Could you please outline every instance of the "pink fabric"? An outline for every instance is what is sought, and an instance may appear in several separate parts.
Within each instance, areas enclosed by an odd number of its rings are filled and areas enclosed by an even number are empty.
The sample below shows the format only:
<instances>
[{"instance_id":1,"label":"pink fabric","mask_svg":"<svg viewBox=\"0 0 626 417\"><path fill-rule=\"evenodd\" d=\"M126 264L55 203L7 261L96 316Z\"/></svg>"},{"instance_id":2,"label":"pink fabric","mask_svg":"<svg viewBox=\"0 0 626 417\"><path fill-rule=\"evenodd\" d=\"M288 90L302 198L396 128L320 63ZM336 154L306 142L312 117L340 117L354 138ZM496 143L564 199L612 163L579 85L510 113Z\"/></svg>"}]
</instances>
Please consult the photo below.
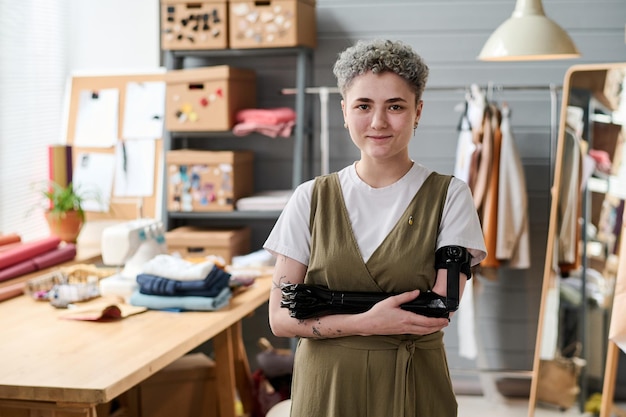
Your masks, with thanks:
<instances>
[{"instance_id":1,"label":"pink fabric","mask_svg":"<svg viewBox=\"0 0 626 417\"><path fill-rule=\"evenodd\" d=\"M277 125L269 125L251 122L239 123L233 127L233 134L240 136L244 136L254 132L256 132L275 138L279 136L284 137L288 137L291 135L292 129L296 122L291 121Z\"/></svg>"},{"instance_id":2,"label":"pink fabric","mask_svg":"<svg viewBox=\"0 0 626 417\"><path fill-rule=\"evenodd\" d=\"M75 244L66 244L51 251L45 253L32 259L38 270L52 266L71 260L75 258L77 252Z\"/></svg>"},{"instance_id":3,"label":"pink fabric","mask_svg":"<svg viewBox=\"0 0 626 417\"><path fill-rule=\"evenodd\" d=\"M0 270L0 282L14 278L52 266L74 259L76 255L76 247L72 244L67 244L63 246L56 248L34 257L31 259L27 259L6 268Z\"/></svg>"},{"instance_id":4,"label":"pink fabric","mask_svg":"<svg viewBox=\"0 0 626 417\"><path fill-rule=\"evenodd\" d=\"M604 173L610 173L612 165L612 161L608 152L602 150L590 149L588 152L589 156L596 162L596 166L598 170Z\"/></svg>"},{"instance_id":5,"label":"pink fabric","mask_svg":"<svg viewBox=\"0 0 626 417\"><path fill-rule=\"evenodd\" d=\"M286 107L278 107L280 108L260 109L243 109L237 112L236 117L236 121L242 123L256 123L266 125L278 125L287 122L295 121L296 117L296 113L293 109Z\"/></svg>"},{"instance_id":6,"label":"pink fabric","mask_svg":"<svg viewBox=\"0 0 626 417\"><path fill-rule=\"evenodd\" d=\"M24 275L30 273L37 271L37 268L34 263L30 260L25 260L6 268L0 270L0 282L1 282Z\"/></svg>"},{"instance_id":7,"label":"pink fabric","mask_svg":"<svg viewBox=\"0 0 626 417\"><path fill-rule=\"evenodd\" d=\"M51 236L49 237L30 242L24 243L11 249L4 251L0 253L0 270L5 268L49 251L57 247L61 241L58 237Z\"/></svg>"}]
</instances>

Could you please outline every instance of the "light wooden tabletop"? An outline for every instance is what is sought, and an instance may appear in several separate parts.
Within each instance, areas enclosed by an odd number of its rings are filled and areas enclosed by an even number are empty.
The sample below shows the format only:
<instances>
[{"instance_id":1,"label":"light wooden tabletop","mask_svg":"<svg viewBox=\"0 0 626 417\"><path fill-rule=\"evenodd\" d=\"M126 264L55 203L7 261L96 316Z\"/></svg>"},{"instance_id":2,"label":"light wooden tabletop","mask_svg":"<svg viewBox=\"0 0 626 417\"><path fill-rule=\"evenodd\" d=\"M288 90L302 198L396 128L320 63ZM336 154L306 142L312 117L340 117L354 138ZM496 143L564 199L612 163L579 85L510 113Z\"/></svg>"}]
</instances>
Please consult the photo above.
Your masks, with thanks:
<instances>
[{"instance_id":1,"label":"light wooden tabletop","mask_svg":"<svg viewBox=\"0 0 626 417\"><path fill-rule=\"evenodd\" d=\"M215 312L188 312L180 313L151 311L128 317L116 322L94 322L63 320L58 317L63 310L57 310L46 302L38 302L24 295L0 303L0 399L83 403L96 404L108 402L196 347L238 322L268 300L271 280L269 275L257 279L254 285L232 299L229 307Z\"/></svg>"}]
</instances>

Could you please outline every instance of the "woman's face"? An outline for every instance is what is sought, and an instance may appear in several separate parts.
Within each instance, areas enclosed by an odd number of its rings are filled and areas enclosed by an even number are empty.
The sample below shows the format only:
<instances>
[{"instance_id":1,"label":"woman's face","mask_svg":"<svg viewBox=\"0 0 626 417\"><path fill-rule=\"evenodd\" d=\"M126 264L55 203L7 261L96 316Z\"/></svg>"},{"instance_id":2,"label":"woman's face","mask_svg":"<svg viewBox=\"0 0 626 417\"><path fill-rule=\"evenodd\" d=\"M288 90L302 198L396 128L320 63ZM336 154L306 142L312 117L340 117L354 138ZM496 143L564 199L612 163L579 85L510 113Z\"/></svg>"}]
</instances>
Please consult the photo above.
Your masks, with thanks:
<instances>
[{"instance_id":1,"label":"woman's face","mask_svg":"<svg viewBox=\"0 0 626 417\"><path fill-rule=\"evenodd\" d=\"M355 78L346 93L342 104L343 114L353 142L361 151L361 157L382 160L386 159L397 160L401 158L408 158L408 145L413 133L415 125L420 117L423 104L421 100L416 107L415 95L403 78L391 72L384 72L376 75L370 71Z\"/></svg>"}]
</instances>

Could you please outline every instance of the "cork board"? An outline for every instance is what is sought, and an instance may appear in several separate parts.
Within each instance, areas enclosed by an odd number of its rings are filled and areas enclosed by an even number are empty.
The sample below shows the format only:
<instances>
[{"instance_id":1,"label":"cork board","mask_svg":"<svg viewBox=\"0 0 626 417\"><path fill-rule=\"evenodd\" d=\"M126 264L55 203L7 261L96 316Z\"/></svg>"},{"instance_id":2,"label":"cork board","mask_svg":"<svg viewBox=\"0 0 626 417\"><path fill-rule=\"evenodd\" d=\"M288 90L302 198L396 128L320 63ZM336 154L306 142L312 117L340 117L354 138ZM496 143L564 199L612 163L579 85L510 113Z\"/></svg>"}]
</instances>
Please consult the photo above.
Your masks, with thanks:
<instances>
[{"instance_id":1,"label":"cork board","mask_svg":"<svg viewBox=\"0 0 626 417\"><path fill-rule=\"evenodd\" d=\"M115 156L117 143L92 146L81 144L75 144L81 96L86 91L98 92L102 90L113 89L118 91L117 132L117 142L123 141L125 107L129 84L137 83L160 82L165 80L165 71L163 73L116 75L73 76L70 82L66 139L66 143L72 146L72 166L75 167L78 155L83 153L96 154L101 153ZM161 130L159 137L155 139L154 166L154 177L151 182L152 190L151 195L135 196L128 194L116 196L115 181L112 188L107 212L85 209L87 220L131 220L140 217L159 218L161 214L162 194L161 180L163 160L163 143Z\"/></svg>"}]
</instances>

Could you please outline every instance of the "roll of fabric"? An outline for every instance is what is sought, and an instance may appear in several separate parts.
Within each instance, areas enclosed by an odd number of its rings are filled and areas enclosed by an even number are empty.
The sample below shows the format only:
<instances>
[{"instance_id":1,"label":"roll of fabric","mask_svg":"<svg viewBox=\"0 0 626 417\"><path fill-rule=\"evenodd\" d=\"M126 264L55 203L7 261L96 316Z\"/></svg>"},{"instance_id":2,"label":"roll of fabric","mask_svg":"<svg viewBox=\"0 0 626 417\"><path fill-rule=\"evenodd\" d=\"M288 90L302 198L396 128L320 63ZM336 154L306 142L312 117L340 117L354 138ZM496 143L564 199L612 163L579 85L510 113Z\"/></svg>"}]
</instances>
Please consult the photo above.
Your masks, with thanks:
<instances>
[{"instance_id":1,"label":"roll of fabric","mask_svg":"<svg viewBox=\"0 0 626 417\"><path fill-rule=\"evenodd\" d=\"M0 270L0 282L6 281L23 275L37 271L35 264L29 260L26 260L21 262Z\"/></svg>"},{"instance_id":2,"label":"roll of fabric","mask_svg":"<svg viewBox=\"0 0 626 417\"><path fill-rule=\"evenodd\" d=\"M21 242L21 238L18 234L11 233L9 234L0 235L0 247L4 246L5 245L17 243Z\"/></svg>"},{"instance_id":3,"label":"roll of fabric","mask_svg":"<svg viewBox=\"0 0 626 417\"><path fill-rule=\"evenodd\" d=\"M66 244L53 250L42 254L33 258L32 261L34 263L38 270L52 266L71 260L75 258L77 252L75 244Z\"/></svg>"},{"instance_id":4,"label":"roll of fabric","mask_svg":"<svg viewBox=\"0 0 626 417\"><path fill-rule=\"evenodd\" d=\"M1 270L0 271L0 282L21 276L22 275L30 273L74 259L76 255L76 247L72 244L67 244L36 256L31 259L24 260Z\"/></svg>"},{"instance_id":5,"label":"roll of fabric","mask_svg":"<svg viewBox=\"0 0 626 417\"><path fill-rule=\"evenodd\" d=\"M61 241L60 238L51 236L49 237L30 242L24 243L12 249L6 251L0 252L0 269L3 269L47 252L57 248Z\"/></svg>"}]
</instances>

